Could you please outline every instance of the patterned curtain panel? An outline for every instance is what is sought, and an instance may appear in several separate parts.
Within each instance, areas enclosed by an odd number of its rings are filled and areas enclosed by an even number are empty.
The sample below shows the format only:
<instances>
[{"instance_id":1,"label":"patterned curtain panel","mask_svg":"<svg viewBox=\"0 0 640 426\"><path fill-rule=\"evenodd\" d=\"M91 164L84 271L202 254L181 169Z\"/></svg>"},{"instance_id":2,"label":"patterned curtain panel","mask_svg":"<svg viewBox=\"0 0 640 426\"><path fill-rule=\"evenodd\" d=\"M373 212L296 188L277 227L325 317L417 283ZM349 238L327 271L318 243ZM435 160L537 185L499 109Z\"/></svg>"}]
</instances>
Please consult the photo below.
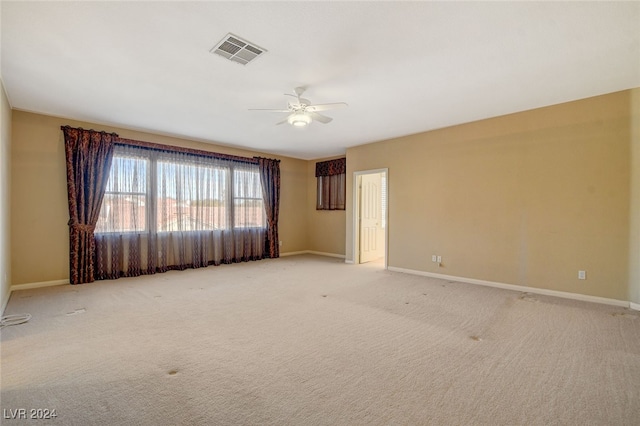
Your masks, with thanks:
<instances>
[{"instance_id":1,"label":"patterned curtain panel","mask_svg":"<svg viewBox=\"0 0 640 426\"><path fill-rule=\"evenodd\" d=\"M113 134L63 126L65 145L69 213L70 261L70 284L76 284L93 282L95 278L94 270L95 264L95 245L94 230L98 220L103 198L109 175L112 159L114 143L118 136Z\"/></svg>"},{"instance_id":2,"label":"patterned curtain panel","mask_svg":"<svg viewBox=\"0 0 640 426\"><path fill-rule=\"evenodd\" d=\"M269 258L279 258L279 252L278 220L279 212L280 186L280 161L262 158L258 158L258 163L260 172L262 188L262 193L265 209L267 221L267 228L265 244L265 250Z\"/></svg>"},{"instance_id":3,"label":"patterned curtain panel","mask_svg":"<svg viewBox=\"0 0 640 426\"><path fill-rule=\"evenodd\" d=\"M316 210L345 210L346 188L346 157L340 159L332 160L316 163L317 191L317 201Z\"/></svg>"},{"instance_id":4,"label":"patterned curtain panel","mask_svg":"<svg viewBox=\"0 0 640 426\"><path fill-rule=\"evenodd\" d=\"M117 144L114 150L114 157L96 230L97 260L97 276L101 279L109 279L182 269L261 259L265 257L264 246L268 228L258 162L252 158L242 161L225 156L198 155L183 149L176 151Z\"/></svg>"}]
</instances>

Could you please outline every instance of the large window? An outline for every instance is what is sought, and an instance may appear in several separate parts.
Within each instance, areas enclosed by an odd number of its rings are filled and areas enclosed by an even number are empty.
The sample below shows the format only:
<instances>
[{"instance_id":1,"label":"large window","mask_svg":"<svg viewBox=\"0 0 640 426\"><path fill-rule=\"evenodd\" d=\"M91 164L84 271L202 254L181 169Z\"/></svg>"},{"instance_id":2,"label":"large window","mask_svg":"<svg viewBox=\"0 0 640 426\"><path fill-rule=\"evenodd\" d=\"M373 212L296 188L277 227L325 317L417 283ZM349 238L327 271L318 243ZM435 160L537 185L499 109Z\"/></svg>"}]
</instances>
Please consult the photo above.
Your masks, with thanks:
<instances>
[{"instance_id":1,"label":"large window","mask_svg":"<svg viewBox=\"0 0 640 426\"><path fill-rule=\"evenodd\" d=\"M95 234L96 248L96 276L100 279L129 276L224 263L230 263L264 258L265 239L267 234L266 217L262 195L261 175L258 163L247 162L177 151L166 151L128 145L116 145L108 182Z\"/></svg>"},{"instance_id":2,"label":"large window","mask_svg":"<svg viewBox=\"0 0 640 426\"><path fill-rule=\"evenodd\" d=\"M166 153L132 147L116 146L108 183L96 229L96 233L155 232L185 232L192 231L225 230L232 228L264 228L266 224L258 165L216 160L183 153Z\"/></svg>"},{"instance_id":3,"label":"large window","mask_svg":"<svg viewBox=\"0 0 640 426\"><path fill-rule=\"evenodd\" d=\"M96 279L111 279L163 272L174 269L193 268L278 257L278 222L280 183L279 160L257 157L250 158L121 138L117 135L63 126L67 167L67 184L69 201L70 273L72 283L90 282Z\"/></svg>"}]
</instances>

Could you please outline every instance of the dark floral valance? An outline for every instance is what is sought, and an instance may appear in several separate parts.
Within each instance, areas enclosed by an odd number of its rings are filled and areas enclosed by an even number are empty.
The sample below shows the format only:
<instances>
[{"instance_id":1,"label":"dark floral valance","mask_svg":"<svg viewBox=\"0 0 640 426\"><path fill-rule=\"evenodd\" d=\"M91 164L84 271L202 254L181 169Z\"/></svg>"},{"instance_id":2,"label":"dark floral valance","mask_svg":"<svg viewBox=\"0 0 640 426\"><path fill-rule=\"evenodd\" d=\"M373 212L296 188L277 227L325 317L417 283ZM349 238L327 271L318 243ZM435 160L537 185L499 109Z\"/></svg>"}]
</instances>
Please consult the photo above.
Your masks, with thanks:
<instances>
[{"instance_id":1,"label":"dark floral valance","mask_svg":"<svg viewBox=\"0 0 640 426\"><path fill-rule=\"evenodd\" d=\"M346 174L346 158L337 159L326 161L316 163L316 170L315 177L326 176L332 176L342 174Z\"/></svg>"}]
</instances>

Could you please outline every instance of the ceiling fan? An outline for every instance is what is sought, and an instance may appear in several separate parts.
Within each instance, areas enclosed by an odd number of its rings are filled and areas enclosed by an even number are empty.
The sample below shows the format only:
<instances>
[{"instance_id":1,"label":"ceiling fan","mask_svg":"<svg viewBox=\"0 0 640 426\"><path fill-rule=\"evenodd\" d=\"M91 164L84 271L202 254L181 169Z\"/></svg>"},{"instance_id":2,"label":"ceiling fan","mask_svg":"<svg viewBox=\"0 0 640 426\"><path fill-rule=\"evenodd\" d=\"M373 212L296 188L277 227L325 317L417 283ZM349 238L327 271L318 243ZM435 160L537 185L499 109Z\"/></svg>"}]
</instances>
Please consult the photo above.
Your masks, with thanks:
<instances>
[{"instance_id":1,"label":"ceiling fan","mask_svg":"<svg viewBox=\"0 0 640 426\"><path fill-rule=\"evenodd\" d=\"M288 123L295 127L305 127L315 120L321 123L326 124L332 121L332 118L326 116L318 113L320 111L324 111L332 109L347 107L348 106L345 102L312 105L309 100L301 97L306 88L302 87L296 87L293 94L289 94L285 93L286 96L290 96L297 99L293 102L287 102L287 109L249 109L251 110L289 113L288 117L275 124L278 125Z\"/></svg>"}]
</instances>

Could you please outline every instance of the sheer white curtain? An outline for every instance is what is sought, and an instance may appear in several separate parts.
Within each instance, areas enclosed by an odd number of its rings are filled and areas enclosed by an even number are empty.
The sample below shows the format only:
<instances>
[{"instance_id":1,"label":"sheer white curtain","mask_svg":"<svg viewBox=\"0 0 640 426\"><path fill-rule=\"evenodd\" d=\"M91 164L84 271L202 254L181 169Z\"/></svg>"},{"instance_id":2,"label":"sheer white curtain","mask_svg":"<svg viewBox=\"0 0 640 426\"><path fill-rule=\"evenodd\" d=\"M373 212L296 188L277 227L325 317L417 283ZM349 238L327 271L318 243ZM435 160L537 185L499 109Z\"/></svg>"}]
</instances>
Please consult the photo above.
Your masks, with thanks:
<instances>
[{"instance_id":1,"label":"sheer white curtain","mask_svg":"<svg viewBox=\"0 0 640 426\"><path fill-rule=\"evenodd\" d=\"M264 257L265 221L258 165L179 152L152 150L128 145L116 145L110 177L96 230L97 262L98 278L113 278L218 264L260 259Z\"/></svg>"}]
</instances>

